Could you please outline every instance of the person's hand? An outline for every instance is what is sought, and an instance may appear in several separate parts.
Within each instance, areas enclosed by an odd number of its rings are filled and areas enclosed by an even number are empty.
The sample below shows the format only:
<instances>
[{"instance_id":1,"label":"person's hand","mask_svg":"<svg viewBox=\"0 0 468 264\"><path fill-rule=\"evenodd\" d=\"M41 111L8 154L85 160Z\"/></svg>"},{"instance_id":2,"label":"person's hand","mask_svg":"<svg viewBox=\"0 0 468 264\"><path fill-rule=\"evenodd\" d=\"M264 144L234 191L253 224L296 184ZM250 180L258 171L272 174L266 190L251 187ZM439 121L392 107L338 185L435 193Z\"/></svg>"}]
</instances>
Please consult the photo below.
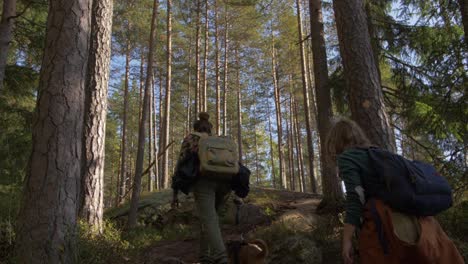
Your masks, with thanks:
<instances>
[{"instance_id":1,"label":"person's hand","mask_svg":"<svg viewBox=\"0 0 468 264\"><path fill-rule=\"evenodd\" d=\"M352 264L353 262L354 249L353 248L352 240L344 239L342 245L342 256L344 264Z\"/></svg>"}]
</instances>

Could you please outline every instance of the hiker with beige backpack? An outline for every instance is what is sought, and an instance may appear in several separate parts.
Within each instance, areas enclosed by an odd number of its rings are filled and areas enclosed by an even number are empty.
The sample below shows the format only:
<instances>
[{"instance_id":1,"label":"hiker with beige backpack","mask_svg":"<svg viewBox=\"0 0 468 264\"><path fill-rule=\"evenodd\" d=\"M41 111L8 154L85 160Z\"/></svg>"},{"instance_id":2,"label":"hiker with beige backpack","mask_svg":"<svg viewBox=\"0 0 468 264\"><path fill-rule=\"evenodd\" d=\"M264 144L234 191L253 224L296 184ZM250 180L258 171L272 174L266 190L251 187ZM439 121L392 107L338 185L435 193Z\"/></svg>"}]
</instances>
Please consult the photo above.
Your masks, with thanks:
<instances>
[{"instance_id":1,"label":"hiker with beige backpack","mask_svg":"<svg viewBox=\"0 0 468 264\"><path fill-rule=\"evenodd\" d=\"M250 172L243 166L239 162L236 143L228 137L213 136L211 131L213 126L209 121L209 114L202 111L193 126L194 131L184 138L172 182L173 196L171 207L174 208L178 206L178 195L179 191L186 194L193 192L200 223L200 244L199 259L201 263L229 263L219 224L218 211L225 201L232 188L236 194L236 201L240 204L242 198L249 193L248 179ZM242 172L247 171L248 175L239 175L239 166L243 168Z\"/></svg>"}]
</instances>

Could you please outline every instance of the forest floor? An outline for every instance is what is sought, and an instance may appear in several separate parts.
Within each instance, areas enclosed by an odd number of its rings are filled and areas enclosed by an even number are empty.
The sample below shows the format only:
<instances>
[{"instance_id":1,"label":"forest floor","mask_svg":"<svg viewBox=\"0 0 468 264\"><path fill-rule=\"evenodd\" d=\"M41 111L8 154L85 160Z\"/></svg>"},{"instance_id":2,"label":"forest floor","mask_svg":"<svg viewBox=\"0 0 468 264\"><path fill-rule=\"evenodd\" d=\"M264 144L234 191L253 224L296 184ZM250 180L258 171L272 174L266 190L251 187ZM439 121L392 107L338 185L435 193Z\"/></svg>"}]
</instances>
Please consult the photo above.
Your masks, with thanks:
<instances>
[{"instance_id":1,"label":"forest floor","mask_svg":"<svg viewBox=\"0 0 468 264\"><path fill-rule=\"evenodd\" d=\"M255 188L240 208L239 215L240 221L239 226L235 224L236 207L232 201L232 197L228 197L225 204L225 208L221 211L221 224L223 236L226 242L239 240L242 235L246 239L262 238L269 245L269 257L270 263L322 263L322 259L327 259L327 263L340 263L339 255L339 228L340 216L326 217L315 214L316 209L321 200L321 196L305 193L284 191L262 188ZM123 257L123 262L132 263L197 263L199 242L198 237L198 219L193 209L193 199L190 195L182 199L180 208L173 210L167 208L170 195L164 192L159 192L145 197L140 204L140 224L161 231L162 239L147 244L131 255ZM123 225L126 220L128 207L121 207L108 212L107 216L116 223Z\"/></svg>"},{"instance_id":2,"label":"forest floor","mask_svg":"<svg viewBox=\"0 0 468 264\"><path fill-rule=\"evenodd\" d=\"M321 196L312 194L263 188L253 188L239 210L240 220L239 226L235 224L236 207L231 196L227 197L225 204L220 213L220 221L225 242L239 240L242 235L246 239L263 239L269 246L268 263L297 263L312 264L325 263L329 264L341 263L340 236L343 223L343 213L316 214L316 209L321 200ZM198 217L194 209L194 197L182 195L180 199L180 208L170 209L171 193L170 189L156 192L143 194L139 204L139 227L129 231L125 230L129 207L125 205L108 209L105 214L105 227L103 236L92 236L86 224L80 223L78 245L77 263L83 264L114 263L161 264L182 264L197 263L199 242ZM437 217L445 230L457 245L464 258L468 261L468 202L463 202ZM0 263L16 263L10 259L14 243L13 201L18 199L12 199L13 189L0 189L0 197L5 203L0 205L4 208L9 208L9 212L0 209L0 251Z\"/></svg>"}]
</instances>

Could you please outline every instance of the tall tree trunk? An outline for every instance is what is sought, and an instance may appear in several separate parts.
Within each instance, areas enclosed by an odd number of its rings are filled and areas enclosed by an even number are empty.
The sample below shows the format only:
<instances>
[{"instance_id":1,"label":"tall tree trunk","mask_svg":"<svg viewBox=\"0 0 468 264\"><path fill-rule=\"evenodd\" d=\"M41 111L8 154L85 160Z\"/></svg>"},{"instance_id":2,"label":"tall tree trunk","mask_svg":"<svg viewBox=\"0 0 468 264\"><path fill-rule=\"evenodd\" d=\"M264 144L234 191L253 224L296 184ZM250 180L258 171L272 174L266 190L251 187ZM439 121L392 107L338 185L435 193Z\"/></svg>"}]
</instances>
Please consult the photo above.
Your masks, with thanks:
<instances>
[{"instance_id":1,"label":"tall tree trunk","mask_svg":"<svg viewBox=\"0 0 468 264\"><path fill-rule=\"evenodd\" d=\"M367 20L367 25L370 39L371 43L372 51L373 52L375 65L378 73L379 78L379 82L381 79L381 75L379 61L380 47L377 33L374 25L372 20L372 5L371 1L366 1L365 4L365 9Z\"/></svg>"},{"instance_id":2,"label":"tall tree trunk","mask_svg":"<svg viewBox=\"0 0 468 264\"><path fill-rule=\"evenodd\" d=\"M73 263L77 254L76 247L76 231L83 157L83 130L85 91L91 28L91 2L85 0L65 1L50 1L44 53L40 75L36 113L33 125L32 150L16 229L16 262L21 263Z\"/></svg>"},{"instance_id":3,"label":"tall tree trunk","mask_svg":"<svg viewBox=\"0 0 468 264\"><path fill-rule=\"evenodd\" d=\"M220 79L220 73L219 69L220 65L219 44L219 39L218 16L218 8L217 4L218 0L214 0L214 5L215 19L214 24L215 22L215 69L216 103L216 112L215 131L216 135L220 135L221 127L221 102Z\"/></svg>"},{"instance_id":4,"label":"tall tree trunk","mask_svg":"<svg viewBox=\"0 0 468 264\"><path fill-rule=\"evenodd\" d=\"M169 136L170 131L171 105L171 88L172 60L172 14L171 12L172 0L167 0L167 57L166 64L167 68L166 83L165 108L164 115L164 123L163 127L165 132L164 139L164 146L168 146L170 138ZM169 162L169 158L168 151L165 151L163 158L163 169L164 183L163 187L168 189L169 185L169 170L168 166Z\"/></svg>"},{"instance_id":5,"label":"tall tree trunk","mask_svg":"<svg viewBox=\"0 0 468 264\"><path fill-rule=\"evenodd\" d=\"M361 0L334 0L334 7L341 54L343 62L346 82L349 92L350 108L352 117L361 127L367 134L372 143L392 151L396 151L395 142L392 142L393 134L385 108L379 77L371 45L367 24L363 1Z\"/></svg>"},{"instance_id":6,"label":"tall tree trunk","mask_svg":"<svg viewBox=\"0 0 468 264\"><path fill-rule=\"evenodd\" d=\"M225 5L225 12L224 45L224 62L223 69L224 73L223 88L223 135L227 135L227 103L228 81L228 69L229 55L228 57L229 51L228 52L229 46L229 25L227 15L228 15L227 10L227 5Z\"/></svg>"},{"instance_id":7,"label":"tall tree trunk","mask_svg":"<svg viewBox=\"0 0 468 264\"><path fill-rule=\"evenodd\" d=\"M342 199L342 191L340 181L337 175L336 166L328 162L330 158L325 146L326 139L331 123L332 115L332 109L331 96L329 84L327 60L325 41L325 37L323 21L321 0L309 0L309 7L311 26L311 40L312 48L314 77L316 93L315 94L317 106L317 119L320 142L320 156L322 187L322 192L324 196L324 200L331 201Z\"/></svg>"},{"instance_id":8,"label":"tall tree trunk","mask_svg":"<svg viewBox=\"0 0 468 264\"><path fill-rule=\"evenodd\" d=\"M256 178L256 184L258 185L260 184L259 167L259 156L258 149L257 130L257 117L256 119L257 113L257 103L255 100L253 105L254 113L254 118L253 122L254 126L254 136L255 158ZM257 90L258 89L254 88L254 97L257 98Z\"/></svg>"},{"instance_id":9,"label":"tall tree trunk","mask_svg":"<svg viewBox=\"0 0 468 264\"><path fill-rule=\"evenodd\" d=\"M133 186L132 191L132 195L128 219L128 228L131 229L137 226L137 218L138 202L140 197L141 187L141 180L143 169L145 137L146 127L149 109L150 93L153 71L153 59L154 41L154 37L156 34L156 23L158 11L158 0L154 0L149 43L147 70L144 93L143 104L142 118L140 123L138 139L138 147ZM168 2L168 21L170 17L170 0ZM170 38L168 34L168 42Z\"/></svg>"},{"instance_id":10,"label":"tall tree trunk","mask_svg":"<svg viewBox=\"0 0 468 264\"><path fill-rule=\"evenodd\" d=\"M294 97L293 99L294 99L293 105L294 103L294 110L293 108L294 114L295 129L296 139L296 143L297 157L298 155L297 161L297 165L299 169L299 177L301 184L301 190L302 192L306 192L306 182L304 172L304 165L302 149L301 131L300 124L298 120L298 109L297 111L298 106L296 101Z\"/></svg>"},{"instance_id":11,"label":"tall tree trunk","mask_svg":"<svg viewBox=\"0 0 468 264\"><path fill-rule=\"evenodd\" d=\"M156 85L156 77L155 79L156 73L154 68L153 71L153 90L152 103L153 113L151 117L153 121L153 128L152 126L153 134L153 153L154 153L152 161L154 162L153 173L154 177L153 184L156 189L159 190L160 188L159 180L160 176L159 172L158 153L158 131L157 127L156 108L156 93L155 89Z\"/></svg>"},{"instance_id":12,"label":"tall tree trunk","mask_svg":"<svg viewBox=\"0 0 468 264\"><path fill-rule=\"evenodd\" d=\"M191 128L191 119L192 99L192 43L192 35L190 32L189 48L188 59L189 63L188 72L187 77L188 75L187 86L187 96L186 115L186 126L185 133L187 134L190 132Z\"/></svg>"},{"instance_id":13,"label":"tall tree trunk","mask_svg":"<svg viewBox=\"0 0 468 264\"><path fill-rule=\"evenodd\" d=\"M164 105L163 100L164 102L163 93L163 74L162 67L160 67L159 70L159 77L158 75L159 83L159 95L158 102L159 100L158 109L158 120L159 120L158 124L158 128L160 132L159 142L158 143L159 149L160 151L164 149L166 147L163 145L164 141L164 136L165 132L163 129L163 111ZM158 184L160 189L162 190L164 182L163 184L164 179L163 174L163 160L161 157L158 161L158 180L159 180Z\"/></svg>"},{"instance_id":14,"label":"tall tree trunk","mask_svg":"<svg viewBox=\"0 0 468 264\"><path fill-rule=\"evenodd\" d=\"M208 56L208 52L209 34L209 30L208 26L209 20L208 14L209 8L208 0L205 0L205 26L204 47L204 52L203 73L203 80L202 103L202 107L203 111L207 111L207 74Z\"/></svg>"},{"instance_id":15,"label":"tall tree trunk","mask_svg":"<svg viewBox=\"0 0 468 264\"><path fill-rule=\"evenodd\" d=\"M4 0L3 5L2 15L0 23L0 96L3 88L3 84L5 76L5 72L8 55L8 51L11 40L12 41L14 21L14 17L16 14L16 0Z\"/></svg>"},{"instance_id":16,"label":"tall tree trunk","mask_svg":"<svg viewBox=\"0 0 468 264\"><path fill-rule=\"evenodd\" d=\"M271 50L272 58L272 71L274 94L275 105L276 119L277 126L278 142L278 148L279 170L279 175L281 188L286 188L286 184L284 168L283 159L283 148L282 139L283 135L282 130L282 125L281 102L281 98L280 89L278 83L277 75L276 60L276 51L274 46L273 31L272 33L272 52Z\"/></svg>"},{"instance_id":17,"label":"tall tree trunk","mask_svg":"<svg viewBox=\"0 0 468 264\"><path fill-rule=\"evenodd\" d=\"M121 130L122 130L121 155L121 165L120 174L121 172L120 181L119 202L120 204L124 202L124 197L126 192L127 186L127 172L128 174L127 167L127 132L128 111L129 105L128 106L129 96L129 83L130 61L130 54L131 52L129 43L127 43L126 52L125 58L126 58L125 70L124 91L124 98L123 121Z\"/></svg>"},{"instance_id":18,"label":"tall tree trunk","mask_svg":"<svg viewBox=\"0 0 468 264\"><path fill-rule=\"evenodd\" d=\"M82 204L80 210L80 216L86 220L94 232L98 233L102 233L103 227L104 166L105 154L105 144L107 104L107 96L109 76L109 67L111 51L111 37L113 4L112 0L104 0L102 1L93 1L92 10L91 42L88 63L88 68L85 97L84 134L84 158L82 172Z\"/></svg>"},{"instance_id":19,"label":"tall tree trunk","mask_svg":"<svg viewBox=\"0 0 468 264\"><path fill-rule=\"evenodd\" d=\"M464 31L465 41L465 42L468 46L468 0L458 0L459 5L461 14Z\"/></svg>"},{"instance_id":20,"label":"tall tree trunk","mask_svg":"<svg viewBox=\"0 0 468 264\"><path fill-rule=\"evenodd\" d=\"M138 119L140 123L141 121L141 115L143 110L142 108L143 100L143 96L144 78L144 50L142 46L140 54L140 74L139 93L139 101L138 99L139 107L139 113L138 111L139 116Z\"/></svg>"},{"instance_id":21,"label":"tall tree trunk","mask_svg":"<svg viewBox=\"0 0 468 264\"><path fill-rule=\"evenodd\" d=\"M272 135L271 116L270 106L268 102L267 104L267 108L268 124L269 134L270 148L270 152L271 170L272 184L273 188L276 188L276 178L274 158L273 139Z\"/></svg>"},{"instance_id":22,"label":"tall tree trunk","mask_svg":"<svg viewBox=\"0 0 468 264\"><path fill-rule=\"evenodd\" d=\"M154 134L155 130L153 128L154 104L153 97L154 87L153 89L154 81L154 71L152 71L151 76L152 74L151 81L149 92L149 107L148 112L149 110L148 127L148 139L149 143L148 158L148 164L152 163L155 157L155 145L154 138L155 140ZM147 191L152 192L154 188L154 178L155 176L153 172L153 169L150 169L148 173L148 182Z\"/></svg>"},{"instance_id":23,"label":"tall tree trunk","mask_svg":"<svg viewBox=\"0 0 468 264\"><path fill-rule=\"evenodd\" d=\"M241 88L240 71L240 61L238 52L238 47L236 47L235 50L236 65L237 71L236 70L237 91L237 132L238 146L239 162L243 162L243 151L242 144L243 146L242 137L242 108L241 110L242 104Z\"/></svg>"},{"instance_id":24,"label":"tall tree trunk","mask_svg":"<svg viewBox=\"0 0 468 264\"><path fill-rule=\"evenodd\" d=\"M288 172L289 178L290 191L291 190L295 191L295 169L293 163L294 150L292 142L293 142L292 116L291 105L291 98L290 96L288 104L289 102L288 109L289 115L287 115L286 130L287 138L288 160L289 174Z\"/></svg>"},{"instance_id":25,"label":"tall tree trunk","mask_svg":"<svg viewBox=\"0 0 468 264\"><path fill-rule=\"evenodd\" d=\"M308 153L309 175L311 182L311 189L313 193L317 193L317 189L315 176L314 171L314 154L313 147L312 130L310 112L309 90L308 79L306 73L306 62L303 41L302 28L301 9L300 0L296 0L297 13L298 31L298 35L299 45L301 60L301 71L303 91L304 107L307 138Z\"/></svg>"},{"instance_id":26,"label":"tall tree trunk","mask_svg":"<svg viewBox=\"0 0 468 264\"><path fill-rule=\"evenodd\" d=\"M201 107L201 103L200 78L200 39L201 39L200 35L201 19L200 20L201 12L201 0L196 0L196 48L195 52L196 64L196 75L195 102L195 117L199 111L200 113Z\"/></svg>"}]
</instances>

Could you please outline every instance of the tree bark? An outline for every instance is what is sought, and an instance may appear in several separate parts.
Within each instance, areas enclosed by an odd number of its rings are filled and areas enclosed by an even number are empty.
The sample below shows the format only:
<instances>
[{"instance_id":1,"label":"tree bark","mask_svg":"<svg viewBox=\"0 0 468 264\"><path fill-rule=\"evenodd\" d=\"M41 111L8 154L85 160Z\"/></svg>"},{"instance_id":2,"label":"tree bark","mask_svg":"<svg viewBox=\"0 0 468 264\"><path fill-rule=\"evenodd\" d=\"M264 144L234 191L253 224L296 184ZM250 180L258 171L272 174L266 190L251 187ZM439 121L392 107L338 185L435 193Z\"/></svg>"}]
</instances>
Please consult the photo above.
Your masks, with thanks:
<instances>
[{"instance_id":1,"label":"tree bark","mask_svg":"<svg viewBox=\"0 0 468 264\"><path fill-rule=\"evenodd\" d=\"M128 111L129 91L129 82L130 60L130 45L131 44L127 43L126 52L125 78L124 83L124 103L123 116L122 131L121 154L120 184L119 201L120 204L124 202L124 196L126 192L127 184L127 159L126 161L127 153L127 135L126 130L127 132Z\"/></svg>"},{"instance_id":2,"label":"tree bark","mask_svg":"<svg viewBox=\"0 0 468 264\"><path fill-rule=\"evenodd\" d=\"M270 106L268 102L267 104L267 108L268 124L269 134L270 148L270 152L271 170L272 184L273 188L276 188L276 178L274 158L273 138L272 136L271 117L270 119L271 115Z\"/></svg>"},{"instance_id":3,"label":"tree bark","mask_svg":"<svg viewBox=\"0 0 468 264\"><path fill-rule=\"evenodd\" d=\"M172 4L172 0L168 0L167 3L167 57L166 64L167 68L166 85L165 105L164 118L164 123L163 127L165 131L164 142L164 146L168 146L170 138L169 136L170 131L171 105L171 91L172 57L172 15L171 10ZM168 168L169 162L169 157L168 152L165 152L163 158L163 169L164 183L163 188L169 188L169 172Z\"/></svg>"},{"instance_id":4,"label":"tree bark","mask_svg":"<svg viewBox=\"0 0 468 264\"><path fill-rule=\"evenodd\" d=\"M143 96L144 78L144 60L143 47L141 48L140 57L140 75L139 92L139 96L138 100L139 106L139 110L138 115L139 115L138 119L140 123L141 121L141 115L143 110L142 108L143 100Z\"/></svg>"},{"instance_id":5,"label":"tree bark","mask_svg":"<svg viewBox=\"0 0 468 264\"><path fill-rule=\"evenodd\" d=\"M107 104L107 96L109 76L109 69L111 50L111 36L112 24L113 0L104 0L102 1L93 1L92 12L91 44L88 62L87 87L85 96L84 147L85 158L83 162L82 187L83 203L80 210L80 216L86 220L94 232L98 233L102 233L103 229L103 216L104 176L105 144Z\"/></svg>"},{"instance_id":6,"label":"tree bark","mask_svg":"<svg viewBox=\"0 0 468 264\"><path fill-rule=\"evenodd\" d=\"M187 95L186 116L186 129L185 133L187 134L190 132L191 128L191 123L192 123L191 119L192 99L192 43L192 33L190 33L189 48L188 59L189 63L188 72L187 77L188 75L187 86Z\"/></svg>"},{"instance_id":7,"label":"tree bark","mask_svg":"<svg viewBox=\"0 0 468 264\"><path fill-rule=\"evenodd\" d=\"M459 5L462 19L463 26L464 30L465 44L468 45L468 0L458 0Z\"/></svg>"},{"instance_id":8,"label":"tree bark","mask_svg":"<svg viewBox=\"0 0 468 264\"><path fill-rule=\"evenodd\" d=\"M220 79L220 73L219 69L220 65L219 46L219 40L218 17L218 11L217 0L214 0L214 5L215 19L214 24L215 22L215 69L216 103L216 112L215 131L216 135L220 135L221 127L221 102Z\"/></svg>"},{"instance_id":9,"label":"tree bark","mask_svg":"<svg viewBox=\"0 0 468 264\"><path fill-rule=\"evenodd\" d=\"M194 114L195 117L199 111L200 113L201 107L201 101L200 80L200 33L201 21L200 17L201 9L201 0L196 0L196 48L195 52L196 66L196 75L195 102L195 116Z\"/></svg>"},{"instance_id":10,"label":"tree bark","mask_svg":"<svg viewBox=\"0 0 468 264\"><path fill-rule=\"evenodd\" d=\"M229 25L227 15L227 5L225 5L225 21L224 42L224 63L223 67L224 71L223 90L223 135L226 136L227 134L227 103L228 83L228 67L229 55L228 57L229 51L228 53L229 45Z\"/></svg>"},{"instance_id":11,"label":"tree bark","mask_svg":"<svg viewBox=\"0 0 468 264\"><path fill-rule=\"evenodd\" d=\"M306 73L306 61L303 43L302 27L301 10L300 0L296 0L297 13L298 31L299 46L301 59L301 72L303 88L304 110L305 114L305 118L307 137L308 155L309 171L309 175L311 182L311 191L316 194L317 192L316 180L314 170L314 153L313 148L312 129L310 113L309 94L309 88L308 79Z\"/></svg>"},{"instance_id":12,"label":"tree bark","mask_svg":"<svg viewBox=\"0 0 468 264\"><path fill-rule=\"evenodd\" d=\"M11 41L12 41L14 21L14 17L16 14L16 0L4 0L3 5L2 15L0 23L0 94L1 96L5 76L5 72L8 55L9 46Z\"/></svg>"},{"instance_id":13,"label":"tree bark","mask_svg":"<svg viewBox=\"0 0 468 264\"><path fill-rule=\"evenodd\" d=\"M83 154L83 130L85 89L91 27L91 2L85 0L63 1L50 1L44 54L40 75L36 113L33 125L32 151L24 188L22 202L17 224L16 253L18 263L73 263L76 255L76 230L79 201Z\"/></svg>"},{"instance_id":14,"label":"tree bark","mask_svg":"<svg viewBox=\"0 0 468 264\"><path fill-rule=\"evenodd\" d=\"M346 82L349 92L350 108L352 117L361 127L366 133L372 143L388 150L395 151L395 142L392 142L393 135L384 104L380 81L370 40L367 24L363 1L361 0L335 0L334 3L335 16L340 46L340 50L344 68Z\"/></svg>"},{"instance_id":15,"label":"tree bark","mask_svg":"<svg viewBox=\"0 0 468 264\"><path fill-rule=\"evenodd\" d=\"M154 71L152 71L151 78L151 80L149 92L149 105L148 112L149 110L148 127L148 139L149 143L148 158L148 165L152 163L155 157L155 143L154 138L155 140L154 134L155 130L153 128L154 104L153 97L154 87L153 89L154 81ZM154 176L153 170L149 170L148 177L148 182L147 191L152 192L154 188L154 180L155 174Z\"/></svg>"},{"instance_id":16,"label":"tree bark","mask_svg":"<svg viewBox=\"0 0 468 264\"><path fill-rule=\"evenodd\" d=\"M241 88L240 71L240 61L238 51L238 47L236 47L235 52L236 64L237 72L236 70L237 90L237 130L238 148L239 162L243 162L243 154L242 129L242 108L241 110L242 104Z\"/></svg>"},{"instance_id":17,"label":"tree bark","mask_svg":"<svg viewBox=\"0 0 468 264\"><path fill-rule=\"evenodd\" d=\"M207 74L208 56L209 30L208 26L209 20L208 15L209 7L208 0L205 0L205 26L204 47L204 52L203 73L203 79L202 104L203 108L202 106L203 111L207 112Z\"/></svg>"},{"instance_id":18,"label":"tree bark","mask_svg":"<svg viewBox=\"0 0 468 264\"><path fill-rule=\"evenodd\" d=\"M342 199L343 196L340 181L337 175L336 166L329 162L330 158L325 146L325 143L331 123L332 115L332 109L331 96L329 84L327 59L326 50L321 0L309 0L309 4L311 35L314 77L316 90L315 95L317 106L317 121L319 133L320 145L320 151L322 190L325 200L333 201Z\"/></svg>"},{"instance_id":19,"label":"tree bark","mask_svg":"<svg viewBox=\"0 0 468 264\"><path fill-rule=\"evenodd\" d=\"M158 0L154 0L149 43L147 70L144 93L142 117L139 128L137 157L136 161L134 181L133 182L132 195L128 219L128 228L131 229L137 226L137 218L138 202L140 197L141 187L141 181L143 169L144 150L146 127L149 109L149 100L153 70L153 59L154 41L154 37L156 34L156 23L158 11ZM168 2L168 20L170 20L170 0ZM170 25L168 25L168 33L170 33ZM170 41L170 35L168 34L168 42Z\"/></svg>"},{"instance_id":20,"label":"tree bark","mask_svg":"<svg viewBox=\"0 0 468 264\"><path fill-rule=\"evenodd\" d=\"M299 121L298 120L298 109L297 111L298 106L296 101L294 98L294 110L293 108L294 114L295 129L296 139L296 147L298 155L297 161L297 165L299 169L299 177L301 184L301 190L302 192L306 192L307 188L306 187L306 182L304 172L304 162L302 150L301 130Z\"/></svg>"},{"instance_id":21,"label":"tree bark","mask_svg":"<svg viewBox=\"0 0 468 264\"><path fill-rule=\"evenodd\" d=\"M281 96L277 78L276 57L276 53L274 45L273 32L272 34L272 71L274 94L275 105L276 119L277 126L278 142L278 150L279 168L280 184L282 188L286 188L286 184L284 168L283 159L283 148L282 139L283 135L282 126L281 101Z\"/></svg>"},{"instance_id":22,"label":"tree bark","mask_svg":"<svg viewBox=\"0 0 468 264\"><path fill-rule=\"evenodd\" d=\"M153 91L152 99L152 103L153 113L151 117L153 121L153 128L152 126L153 134L153 152L154 154L152 158L152 162L154 162L153 172L154 178L153 182L153 186L158 190L160 189L159 179L160 177L159 173L158 158L158 133L157 125L156 110L156 93L155 89L156 85L155 76L156 76L156 72L153 68L153 86L152 93Z\"/></svg>"},{"instance_id":23,"label":"tree bark","mask_svg":"<svg viewBox=\"0 0 468 264\"><path fill-rule=\"evenodd\" d=\"M292 107L290 106L292 105L291 94L290 95L288 104L288 112L289 112L287 116L288 118L286 125L287 141L288 156L289 176L289 180L290 190L295 191L295 171L293 159L294 159L293 137Z\"/></svg>"}]
</instances>

